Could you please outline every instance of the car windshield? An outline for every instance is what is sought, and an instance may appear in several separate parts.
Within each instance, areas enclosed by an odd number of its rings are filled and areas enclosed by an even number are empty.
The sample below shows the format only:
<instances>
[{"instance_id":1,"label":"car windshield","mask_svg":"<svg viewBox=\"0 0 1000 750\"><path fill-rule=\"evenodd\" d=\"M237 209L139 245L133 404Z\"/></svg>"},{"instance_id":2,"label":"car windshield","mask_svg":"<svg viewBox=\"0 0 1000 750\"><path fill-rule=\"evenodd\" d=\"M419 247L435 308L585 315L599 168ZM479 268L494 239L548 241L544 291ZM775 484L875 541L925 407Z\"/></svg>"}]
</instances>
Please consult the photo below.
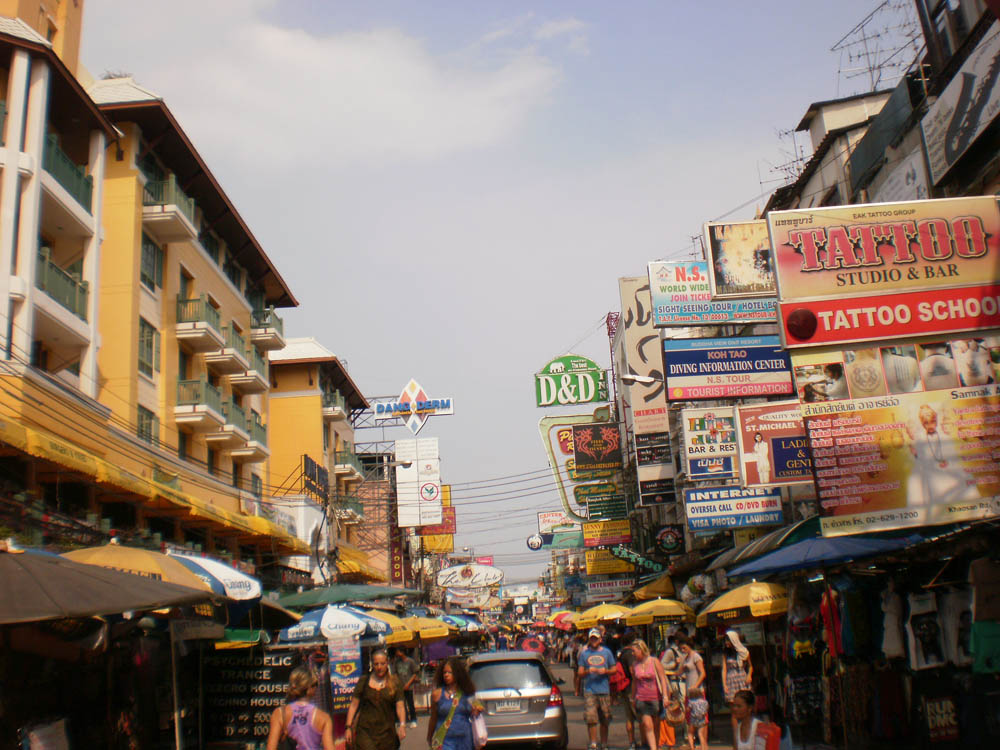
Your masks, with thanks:
<instances>
[{"instance_id":1,"label":"car windshield","mask_svg":"<svg viewBox=\"0 0 1000 750\"><path fill-rule=\"evenodd\" d=\"M470 674L477 691L510 688L520 689L542 687L549 687L551 683L547 673L539 662L526 660L521 661L484 662L471 665Z\"/></svg>"}]
</instances>

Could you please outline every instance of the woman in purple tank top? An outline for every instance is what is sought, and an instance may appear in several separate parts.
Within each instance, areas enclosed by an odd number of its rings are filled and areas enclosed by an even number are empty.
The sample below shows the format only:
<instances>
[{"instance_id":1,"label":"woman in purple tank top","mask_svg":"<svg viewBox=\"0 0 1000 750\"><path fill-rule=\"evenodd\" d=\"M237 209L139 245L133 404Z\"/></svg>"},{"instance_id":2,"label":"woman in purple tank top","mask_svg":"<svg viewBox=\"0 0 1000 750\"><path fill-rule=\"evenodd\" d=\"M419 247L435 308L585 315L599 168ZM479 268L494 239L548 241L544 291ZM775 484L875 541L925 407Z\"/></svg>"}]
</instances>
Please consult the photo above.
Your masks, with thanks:
<instances>
[{"instance_id":1,"label":"woman in purple tank top","mask_svg":"<svg viewBox=\"0 0 1000 750\"><path fill-rule=\"evenodd\" d=\"M331 717L325 712L317 708L311 702L317 691L318 679L306 667L296 667L290 674L287 704L274 710L272 714L266 750L277 750L280 741L286 736L295 743L296 750L334 750L333 725Z\"/></svg>"}]
</instances>

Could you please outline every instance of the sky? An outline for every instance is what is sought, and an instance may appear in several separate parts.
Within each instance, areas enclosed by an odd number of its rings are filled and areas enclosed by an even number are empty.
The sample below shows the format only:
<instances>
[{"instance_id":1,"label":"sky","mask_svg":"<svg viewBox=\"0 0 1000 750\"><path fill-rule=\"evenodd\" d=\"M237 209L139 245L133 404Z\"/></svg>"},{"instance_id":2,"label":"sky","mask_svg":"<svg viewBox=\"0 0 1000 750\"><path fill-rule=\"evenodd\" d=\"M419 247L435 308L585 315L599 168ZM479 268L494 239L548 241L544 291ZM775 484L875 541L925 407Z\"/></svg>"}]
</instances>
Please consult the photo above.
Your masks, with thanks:
<instances>
[{"instance_id":1,"label":"sky","mask_svg":"<svg viewBox=\"0 0 1000 750\"><path fill-rule=\"evenodd\" d=\"M459 526L455 549L493 555L510 582L530 580L544 569L549 553L528 551L524 540L536 530L536 512L559 508L538 431L538 419L555 412L535 408L532 375L551 359L571 351L611 364L604 316L619 308L617 278L644 275L649 260L688 257L705 220L751 218L788 176L779 166L810 151L807 133L788 138L811 102L867 91L868 79L848 72L858 62L830 48L880 3L873 0L675 3L656 0L541 2L254 0L86 0L82 61L92 74L126 73L164 98L300 302L299 309L281 311L287 336L313 336L347 362L351 375L368 396L396 396L412 377L433 397L453 397L456 414L431 419L419 436L440 438L443 481L452 484ZM360 431L357 442L411 437L405 430Z\"/></svg>"}]
</instances>

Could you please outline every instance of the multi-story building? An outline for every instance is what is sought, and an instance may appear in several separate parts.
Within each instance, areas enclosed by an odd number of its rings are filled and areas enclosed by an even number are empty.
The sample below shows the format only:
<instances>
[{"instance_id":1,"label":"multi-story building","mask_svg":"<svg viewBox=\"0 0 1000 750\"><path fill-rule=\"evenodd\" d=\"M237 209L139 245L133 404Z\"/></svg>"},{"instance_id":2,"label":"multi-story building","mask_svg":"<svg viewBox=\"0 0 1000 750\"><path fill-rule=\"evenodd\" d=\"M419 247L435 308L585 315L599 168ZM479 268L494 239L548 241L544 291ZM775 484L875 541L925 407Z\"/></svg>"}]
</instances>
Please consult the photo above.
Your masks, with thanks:
<instances>
[{"instance_id":1,"label":"multi-story building","mask_svg":"<svg viewBox=\"0 0 1000 750\"><path fill-rule=\"evenodd\" d=\"M270 353L271 383L270 424L274 448L271 455L269 483L284 506L283 512L296 519L300 538L312 545L312 559L294 558L288 561L294 567L312 572L317 581L336 576L338 580L385 581L387 576L370 564L367 555L359 547L358 525L364 520L365 509L356 491L365 477L365 469L354 448L354 420L369 404L340 360L313 338L289 339L285 348ZM336 571L326 565L328 555L335 551Z\"/></svg>"}]
</instances>

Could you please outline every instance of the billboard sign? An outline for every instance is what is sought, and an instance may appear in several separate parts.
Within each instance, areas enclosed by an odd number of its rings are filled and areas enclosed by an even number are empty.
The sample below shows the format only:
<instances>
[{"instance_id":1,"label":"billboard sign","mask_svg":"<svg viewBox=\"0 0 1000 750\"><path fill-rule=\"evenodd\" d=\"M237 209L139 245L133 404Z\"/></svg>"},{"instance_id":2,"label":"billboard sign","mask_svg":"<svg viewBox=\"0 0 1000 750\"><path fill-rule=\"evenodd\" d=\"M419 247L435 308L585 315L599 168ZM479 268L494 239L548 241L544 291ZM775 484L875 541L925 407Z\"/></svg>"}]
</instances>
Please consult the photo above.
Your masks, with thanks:
<instances>
[{"instance_id":1,"label":"billboard sign","mask_svg":"<svg viewBox=\"0 0 1000 750\"><path fill-rule=\"evenodd\" d=\"M648 270L654 327L718 325L723 324L773 322L776 318L775 300L770 298L713 300L707 261L686 261L682 262L653 262L648 265Z\"/></svg>"},{"instance_id":2,"label":"billboard sign","mask_svg":"<svg viewBox=\"0 0 1000 750\"><path fill-rule=\"evenodd\" d=\"M457 526L456 509L453 507L442 507L442 522L438 524L425 525L418 528L418 533L420 536L441 535L454 535L457 531Z\"/></svg>"},{"instance_id":3,"label":"billboard sign","mask_svg":"<svg viewBox=\"0 0 1000 750\"><path fill-rule=\"evenodd\" d=\"M674 467L672 463L653 466L637 467L639 491L639 506L648 507L675 502L674 489Z\"/></svg>"},{"instance_id":4,"label":"billboard sign","mask_svg":"<svg viewBox=\"0 0 1000 750\"><path fill-rule=\"evenodd\" d=\"M542 418L539 422L539 431L560 497L566 514L578 523L586 520L586 516L575 511L570 502L575 499L574 488L616 479L620 474L620 467L606 469L578 468L576 463L573 434L574 426L583 425L593 426L596 420L607 419L610 414L609 406L598 407L592 415L574 415ZM612 422L606 425L618 428Z\"/></svg>"},{"instance_id":5,"label":"billboard sign","mask_svg":"<svg viewBox=\"0 0 1000 750\"><path fill-rule=\"evenodd\" d=\"M636 582L634 578L629 577L627 578L616 578L604 580L590 581L586 582L586 597L588 602L605 601L612 601L620 599L623 593L630 591L635 588Z\"/></svg>"},{"instance_id":6,"label":"billboard sign","mask_svg":"<svg viewBox=\"0 0 1000 750\"><path fill-rule=\"evenodd\" d=\"M934 184L938 184L949 170L992 122L1000 109L1000 90L997 73L1000 68L1000 30L993 29L978 44L941 94L930 106L921 123Z\"/></svg>"},{"instance_id":7,"label":"billboard sign","mask_svg":"<svg viewBox=\"0 0 1000 750\"><path fill-rule=\"evenodd\" d=\"M599 575L625 573L634 571L634 565L622 559L615 557L610 551L601 549L592 549L585 552L586 575Z\"/></svg>"},{"instance_id":8,"label":"billboard sign","mask_svg":"<svg viewBox=\"0 0 1000 750\"><path fill-rule=\"evenodd\" d=\"M632 539L630 521L626 520L615 520L588 522L583 524L584 547L595 547L629 543Z\"/></svg>"},{"instance_id":9,"label":"billboard sign","mask_svg":"<svg viewBox=\"0 0 1000 750\"><path fill-rule=\"evenodd\" d=\"M438 572L436 580L438 586L444 588L448 587L462 589L481 588L500 583L504 577L504 572L500 569L490 566L475 564L466 564L446 568Z\"/></svg>"},{"instance_id":10,"label":"billboard sign","mask_svg":"<svg viewBox=\"0 0 1000 750\"><path fill-rule=\"evenodd\" d=\"M442 490L438 441L436 438L395 440L394 451L396 466L397 521L400 528L442 524Z\"/></svg>"},{"instance_id":11,"label":"billboard sign","mask_svg":"<svg viewBox=\"0 0 1000 750\"><path fill-rule=\"evenodd\" d=\"M782 350L779 337L774 336L704 339L667 339L663 340L667 396L669 400L688 400L714 398L734 398L790 394L794 392L788 355Z\"/></svg>"},{"instance_id":12,"label":"billboard sign","mask_svg":"<svg viewBox=\"0 0 1000 750\"><path fill-rule=\"evenodd\" d=\"M709 275L713 299L761 297L775 297L776 291L767 225L765 219L744 222L728 223L706 223L705 228L705 244L710 258Z\"/></svg>"},{"instance_id":13,"label":"billboard sign","mask_svg":"<svg viewBox=\"0 0 1000 750\"><path fill-rule=\"evenodd\" d=\"M411 379L402 391L400 396L396 401L378 402L373 405L374 411L374 420L379 421L398 418L402 420L406 426L413 434L417 434L423 427L430 416L443 415L452 415L454 410L453 398L431 398L415 380Z\"/></svg>"},{"instance_id":14,"label":"billboard sign","mask_svg":"<svg viewBox=\"0 0 1000 750\"><path fill-rule=\"evenodd\" d=\"M688 480L732 477L738 474L736 461L738 454L736 436L735 417L732 407L684 408L681 413L684 455Z\"/></svg>"},{"instance_id":15,"label":"billboard sign","mask_svg":"<svg viewBox=\"0 0 1000 750\"><path fill-rule=\"evenodd\" d=\"M994 197L973 197L774 212L768 215L778 286L780 331L785 348L792 348L880 340L893 337L933 335L1000 326L1000 286L996 282L996 269L1000 263L1000 210Z\"/></svg>"},{"instance_id":16,"label":"billboard sign","mask_svg":"<svg viewBox=\"0 0 1000 750\"><path fill-rule=\"evenodd\" d=\"M685 510L688 526L691 531L704 531L744 527L781 524L783 519L780 488L745 488L734 486L719 486L684 490Z\"/></svg>"},{"instance_id":17,"label":"billboard sign","mask_svg":"<svg viewBox=\"0 0 1000 750\"><path fill-rule=\"evenodd\" d=\"M546 511L537 513L538 531L539 534L553 534L560 531L576 531L580 529L580 524L563 511Z\"/></svg>"},{"instance_id":18,"label":"billboard sign","mask_svg":"<svg viewBox=\"0 0 1000 750\"><path fill-rule=\"evenodd\" d=\"M622 463L621 444L621 432L618 423L592 423L583 425L577 425L572 428L572 434L575 465L577 470L619 469Z\"/></svg>"},{"instance_id":19,"label":"billboard sign","mask_svg":"<svg viewBox=\"0 0 1000 750\"><path fill-rule=\"evenodd\" d=\"M570 354L550 360L535 377L536 403L538 407L563 406L595 402L605 402L609 400L609 395L605 370L589 358Z\"/></svg>"},{"instance_id":20,"label":"billboard sign","mask_svg":"<svg viewBox=\"0 0 1000 750\"><path fill-rule=\"evenodd\" d=\"M739 433L737 437L738 441L742 485L746 487L760 487L813 482L812 466L808 441L803 423L798 401L784 401L735 407Z\"/></svg>"},{"instance_id":21,"label":"billboard sign","mask_svg":"<svg viewBox=\"0 0 1000 750\"><path fill-rule=\"evenodd\" d=\"M678 554L684 551L685 546L684 539L684 531L682 526L678 524L671 524L663 526L658 530L655 538L657 547L659 551L667 555Z\"/></svg>"}]
</instances>

